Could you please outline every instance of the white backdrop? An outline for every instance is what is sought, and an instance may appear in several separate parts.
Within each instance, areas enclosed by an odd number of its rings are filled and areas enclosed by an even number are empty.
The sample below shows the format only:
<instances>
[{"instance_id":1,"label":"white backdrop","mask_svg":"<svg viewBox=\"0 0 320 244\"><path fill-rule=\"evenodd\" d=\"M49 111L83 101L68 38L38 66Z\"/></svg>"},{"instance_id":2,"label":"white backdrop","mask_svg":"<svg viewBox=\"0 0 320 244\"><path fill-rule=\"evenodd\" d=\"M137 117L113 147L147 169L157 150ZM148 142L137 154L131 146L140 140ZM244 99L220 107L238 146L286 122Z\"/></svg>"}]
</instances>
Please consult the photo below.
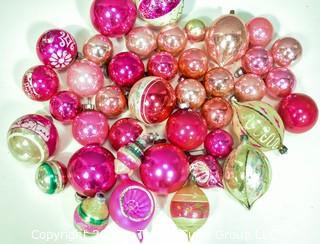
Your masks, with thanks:
<instances>
[{"instance_id":1,"label":"white backdrop","mask_svg":"<svg viewBox=\"0 0 320 244\"><path fill-rule=\"evenodd\" d=\"M0 202L1 214L0 237L3 243L75 243L108 244L121 243L138 243L134 234L122 230L111 221L106 229L98 237L80 238L73 227L72 216L76 204L71 186L60 194L49 196L41 193L36 187L34 181L35 167L27 167L13 159L6 146L6 132L12 121L24 114L45 111L46 104L33 102L24 95L21 89L21 78L25 70L39 62L36 56L35 47L37 37L46 30L55 27L64 28L76 36L80 48L88 37L95 33L89 21L89 8L92 0L12 0L8 1L0 0L1 7L0 22L0 87L1 96L0 111L0 166ZM290 152L282 157L276 152L268 153L273 171L273 181L267 194L249 212L221 189L205 190L211 205L211 213L206 225L194 234L191 243L197 244L250 243L259 244L270 243L304 243L313 244L320 243L320 179L319 141L320 129L319 124L311 131L301 135L287 134L285 140ZM320 4L318 0L196 0L185 0L185 9L182 23L193 17L200 17L208 24L217 17L234 9L246 20L259 15L266 16L273 22L278 36L290 35L300 39L304 49L303 58L293 68L298 80L296 91L304 92L310 95L320 104L319 56L320 52L320 16L318 11ZM188 243L185 234L176 228L168 215L168 204L172 196L166 199L158 199L158 207L152 223L145 233L144 244L169 243ZM81 146L74 142L70 143L70 127L64 128L56 123L62 137L57 158L66 163L70 155Z\"/></svg>"}]
</instances>

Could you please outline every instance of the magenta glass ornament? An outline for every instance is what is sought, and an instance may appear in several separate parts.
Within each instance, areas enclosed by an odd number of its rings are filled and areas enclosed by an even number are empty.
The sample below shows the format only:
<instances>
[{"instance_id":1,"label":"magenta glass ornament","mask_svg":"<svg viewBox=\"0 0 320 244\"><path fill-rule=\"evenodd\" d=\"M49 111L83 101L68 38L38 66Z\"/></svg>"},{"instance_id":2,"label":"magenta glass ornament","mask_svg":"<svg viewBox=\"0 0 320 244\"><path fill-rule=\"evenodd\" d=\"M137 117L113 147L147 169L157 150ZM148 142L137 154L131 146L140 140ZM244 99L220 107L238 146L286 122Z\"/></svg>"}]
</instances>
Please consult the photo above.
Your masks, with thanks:
<instances>
[{"instance_id":1,"label":"magenta glass ornament","mask_svg":"<svg viewBox=\"0 0 320 244\"><path fill-rule=\"evenodd\" d=\"M175 146L171 144L165 144L156 144L152 146L147 149L144 155L143 161L140 167L140 176L142 181L147 188L148 189L161 195L166 195L170 193L174 192L180 189L185 183L188 177L189 173L189 165L188 160L186 156L182 150Z\"/></svg>"},{"instance_id":2,"label":"magenta glass ornament","mask_svg":"<svg viewBox=\"0 0 320 244\"><path fill-rule=\"evenodd\" d=\"M114 157L111 152L104 148L98 145L94 144L95 145L88 145L82 148L75 152L69 161L67 169L68 171L68 178L70 183L77 192L82 195L92 197L98 192L106 192L112 188L116 181L116 177L114 169Z\"/></svg>"},{"instance_id":3,"label":"magenta glass ornament","mask_svg":"<svg viewBox=\"0 0 320 244\"><path fill-rule=\"evenodd\" d=\"M135 142L137 138L141 135L143 131L143 127L142 126L137 120L130 118L122 118L124 119L120 119L114 123L110 129L109 134L109 141L112 147L116 150L126 145L131 142Z\"/></svg>"},{"instance_id":4,"label":"magenta glass ornament","mask_svg":"<svg viewBox=\"0 0 320 244\"><path fill-rule=\"evenodd\" d=\"M176 59L171 53L167 52L158 52L154 54L150 57L150 58L147 65L148 74L153 76L157 76L162 78L168 81L172 80L176 75L178 71L178 63Z\"/></svg>"},{"instance_id":5,"label":"magenta glass ornament","mask_svg":"<svg viewBox=\"0 0 320 244\"><path fill-rule=\"evenodd\" d=\"M168 120L166 124L166 135L169 141L173 144L177 146L181 149L185 151L191 150L196 148L202 144L207 134L207 125L205 120L200 113L194 111L182 110L178 110L171 115Z\"/></svg>"},{"instance_id":6,"label":"magenta glass ornament","mask_svg":"<svg viewBox=\"0 0 320 244\"><path fill-rule=\"evenodd\" d=\"M295 39L291 37L284 37L286 38L279 39L274 43L271 50L274 61L275 64L282 67L286 67L292 64L293 64L301 57L302 53L302 47L298 40Z\"/></svg>"},{"instance_id":7,"label":"magenta glass ornament","mask_svg":"<svg viewBox=\"0 0 320 244\"><path fill-rule=\"evenodd\" d=\"M66 123L72 122L73 120L81 110L81 104L80 99L74 92L68 91L60 91L51 98L50 101L49 107L51 115L57 120Z\"/></svg>"},{"instance_id":8,"label":"magenta glass ornament","mask_svg":"<svg viewBox=\"0 0 320 244\"><path fill-rule=\"evenodd\" d=\"M73 121L72 126L72 132L73 136L80 144L85 145L96 143L99 144L103 144L106 140L108 135L109 127L108 122L104 114L100 112L94 111L84 111L77 115Z\"/></svg>"},{"instance_id":9,"label":"magenta glass ornament","mask_svg":"<svg viewBox=\"0 0 320 244\"><path fill-rule=\"evenodd\" d=\"M67 71L67 82L70 89L78 95L82 97L91 96L95 95L103 86L104 82L104 76L101 67L94 63L90 61L83 59L84 60L76 61Z\"/></svg>"},{"instance_id":10,"label":"magenta glass ornament","mask_svg":"<svg viewBox=\"0 0 320 244\"><path fill-rule=\"evenodd\" d=\"M121 52L114 56L110 62L108 68L108 72L110 79L118 85L124 87L130 87L134 84L140 79L144 76L144 65L142 61L139 57L139 56L131 52Z\"/></svg>"},{"instance_id":11,"label":"magenta glass ornament","mask_svg":"<svg viewBox=\"0 0 320 244\"><path fill-rule=\"evenodd\" d=\"M243 57L242 60L242 65L245 72L254 74L259 75L263 75L269 72L269 71L273 66L273 59L271 54L269 51L262 47L256 46L258 47L253 47L249 49Z\"/></svg>"},{"instance_id":12,"label":"magenta glass ornament","mask_svg":"<svg viewBox=\"0 0 320 244\"><path fill-rule=\"evenodd\" d=\"M208 153L215 157L220 158L224 158L228 156L232 150L233 148L233 144L234 144L232 136L226 131L221 129L215 129L207 135L205 139L204 146L207 152Z\"/></svg>"},{"instance_id":13,"label":"magenta glass ornament","mask_svg":"<svg viewBox=\"0 0 320 244\"><path fill-rule=\"evenodd\" d=\"M52 29L44 33L39 37L36 48L37 50L37 54L39 58L44 64L49 66L58 70L62 70L70 66L77 56L77 46L76 42L74 38L71 34L64 30L58 29Z\"/></svg>"},{"instance_id":14,"label":"magenta glass ornament","mask_svg":"<svg viewBox=\"0 0 320 244\"><path fill-rule=\"evenodd\" d=\"M59 79L56 73L53 69L48 66L44 65L39 65L33 67L26 71L23 77L22 82L22 87L24 92L27 96L33 100L38 101L46 101L50 99L58 90L59 86Z\"/></svg>"},{"instance_id":15,"label":"magenta glass ornament","mask_svg":"<svg viewBox=\"0 0 320 244\"><path fill-rule=\"evenodd\" d=\"M296 84L296 80L295 75L287 68L277 67L272 69L271 69L266 78L265 81L266 86L268 95L273 98L281 98L291 94Z\"/></svg>"},{"instance_id":16,"label":"magenta glass ornament","mask_svg":"<svg viewBox=\"0 0 320 244\"><path fill-rule=\"evenodd\" d=\"M318 109L316 104L314 100L310 97L304 94L299 93L295 93L287 96L282 99L279 105L278 112L282 119L284 124L287 131L294 133L302 133L307 131L311 129L315 124L318 118Z\"/></svg>"},{"instance_id":17,"label":"magenta glass ornament","mask_svg":"<svg viewBox=\"0 0 320 244\"><path fill-rule=\"evenodd\" d=\"M252 46L259 46L264 47L268 45L271 41L273 36L273 27L271 22L267 19L263 17L256 17L249 21L247 25L247 29L249 34L249 41Z\"/></svg>"},{"instance_id":18,"label":"magenta glass ornament","mask_svg":"<svg viewBox=\"0 0 320 244\"><path fill-rule=\"evenodd\" d=\"M92 23L96 30L102 34L108 37L120 37L124 35L130 31L134 24L137 16L137 10L135 5L132 0L95 0L92 4L90 14Z\"/></svg>"},{"instance_id":19,"label":"magenta glass ornament","mask_svg":"<svg viewBox=\"0 0 320 244\"><path fill-rule=\"evenodd\" d=\"M109 202L109 212L112 219L116 224L125 229L132 232L136 233L138 238L141 243L143 239L143 231L148 225L152 219L154 213L155 207L154 199L151 193L141 184L137 182L131 180L127 178L122 180L119 185L115 188L110 197Z\"/></svg>"}]
</instances>

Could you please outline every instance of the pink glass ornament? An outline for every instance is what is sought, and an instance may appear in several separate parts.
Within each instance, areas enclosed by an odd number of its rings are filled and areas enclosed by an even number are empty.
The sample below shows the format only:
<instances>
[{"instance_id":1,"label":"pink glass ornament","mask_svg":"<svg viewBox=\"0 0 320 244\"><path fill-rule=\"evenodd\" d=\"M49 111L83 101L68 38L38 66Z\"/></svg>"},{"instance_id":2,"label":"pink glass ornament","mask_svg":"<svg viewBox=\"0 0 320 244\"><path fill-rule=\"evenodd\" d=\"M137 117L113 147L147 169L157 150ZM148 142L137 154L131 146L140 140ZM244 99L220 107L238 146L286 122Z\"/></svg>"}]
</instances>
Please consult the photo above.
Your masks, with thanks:
<instances>
[{"instance_id":1,"label":"pink glass ornament","mask_svg":"<svg viewBox=\"0 0 320 244\"><path fill-rule=\"evenodd\" d=\"M233 76L228 69L226 69L221 67L217 67L210 70L205 74L204 81L205 88L209 96L219 96L223 97L228 95L233 92L234 88L234 84L235 82Z\"/></svg>"},{"instance_id":2,"label":"pink glass ornament","mask_svg":"<svg viewBox=\"0 0 320 244\"><path fill-rule=\"evenodd\" d=\"M286 130L293 133L302 133L307 131L311 129L315 124L318 118L318 109L316 104L312 98L304 94L299 93L295 93L287 96L282 99L279 105L278 112L282 119L284 123Z\"/></svg>"},{"instance_id":3,"label":"pink glass ornament","mask_svg":"<svg viewBox=\"0 0 320 244\"><path fill-rule=\"evenodd\" d=\"M82 97L91 96L95 95L103 86L104 82L104 77L101 67L96 64L90 61L84 60L76 61L67 71L67 82L70 89L78 95Z\"/></svg>"},{"instance_id":4,"label":"pink glass ornament","mask_svg":"<svg viewBox=\"0 0 320 244\"><path fill-rule=\"evenodd\" d=\"M176 75L178 71L178 63L176 59L171 53L165 52L160 52L153 54L150 58L147 65L148 73L148 74L153 76L157 76L169 81L173 79Z\"/></svg>"},{"instance_id":5,"label":"pink glass ornament","mask_svg":"<svg viewBox=\"0 0 320 244\"><path fill-rule=\"evenodd\" d=\"M290 37L284 37L286 38L279 39L274 43L271 50L274 61L278 66L285 67L295 63L301 56L302 54L302 47L300 43L295 39Z\"/></svg>"},{"instance_id":6,"label":"pink glass ornament","mask_svg":"<svg viewBox=\"0 0 320 244\"><path fill-rule=\"evenodd\" d=\"M183 76L191 78L198 79L202 77L207 72L208 68L208 59L204 51L198 48L192 48L183 51L179 58L178 65L179 63L179 69Z\"/></svg>"},{"instance_id":7,"label":"pink glass ornament","mask_svg":"<svg viewBox=\"0 0 320 244\"><path fill-rule=\"evenodd\" d=\"M249 21L247 25L247 29L249 34L249 40L251 45L254 46L259 46L264 47L268 45L271 41L273 36L273 27L271 22L267 19L263 17L256 17Z\"/></svg>"},{"instance_id":8,"label":"pink glass ornament","mask_svg":"<svg viewBox=\"0 0 320 244\"><path fill-rule=\"evenodd\" d=\"M233 139L231 135L226 131L221 129L216 129L211 132L207 135L205 139L204 146L207 152L208 153L215 157L220 158L224 158L228 156L232 150L233 146Z\"/></svg>"},{"instance_id":9,"label":"pink glass ornament","mask_svg":"<svg viewBox=\"0 0 320 244\"><path fill-rule=\"evenodd\" d=\"M143 127L142 126L137 120L130 118L124 118L115 122L112 126L109 132L109 141L112 147L116 150L126 145L130 142L135 142L137 138L141 135L143 131Z\"/></svg>"},{"instance_id":10,"label":"pink glass ornament","mask_svg":"<svg viewBox=\"0 0 320 244\"><path fill-rule=\"evenodd\" d=\"M156 36L156 35L153 30L145 26L140 26L132 29L126 36L126 46L129 51L133 52L142 58L148 58L157 47Z\"/></svg>"},{"instance_id":11,"label":"pink glass ornament","mask_svg":"<svg viewBox=\"0 0 320 244\"><path fill-rule=\"evenodd\" d=\"M22 79L22 87L24 92L27 96L33 100L38 101L46 101L50 99L58 90L59 86L59 79L55 71L48 66L44 65L39 65L34 67L33 67L26 71Z\"/></svg>"},{"instance_id":12,"label":"pink glass ornament","mask_svg":"<svg viewBox=\"0 0 320 244\"><path fill-rule=\"evenodd\" d=\"M142 242L143 238L143 230L147 227L150 222L152 218L154 213L155 207L154 199L151 193L141 184L137 182L131 180L127 178L121 181L119 185L115 188L110 197L109 202L109 211L113 221L114 221L121 227L129 231L135 232L140 242Z\"/></svg>"},{"instance_id":13,"label":"pink glass ornament","mask_svg":"<svg viewBox=\"0 0 320 244\"><path fill-rule=\"evenodd\" d=\"M72 132L73 136L80 144L85 145L96 143L98 144L102 144L106 141L108 134L109 127L108 122L106 118L102 113L95 111L84 111L77 115L72 124Z\"/></svg>"},{"instance_id":14,"label":"pink glass ornament","mask_svg":"<svg viewBox=\"0 0 320 244\"><path fill-rule=\"evenodd\" d=\"M262 47L253 47L249 49L243 57L242 60L242 65L245 72L254 74L259 75L263 75L269 72L273 65L273 59L271 53L267 50Z\"/></svg>"},{"instance_id":15,"label":"pink glass ornament","mask_svg":"<svg viewBox=\"0 0 320 244\"><path fill-rule=\"evenodd\" d=\"M296 80L295 75L287 68L283 68L279 67L277 68L273 68L268 74L265 80L265 82L267 90L268 95L272 97L273 98L281 98L286 96L292 93L296 83Z\"/></svg>"},{"instance_id":16,"label":"pink glass ornament","mask_svg":"<svg viewBox=\"0 0 320 244\"><path fill-rule=\"evenodd\" d=\"M49 66L58 70L62 70L70 66L77 56L77 45L74 38L71 34L64 30L57 29L53 29L46 32L41 35L38 40L36 48L37 50L37 54L39 58L44 64Z\"/></svg>"},{"instance_id":17,"label":"pink glass ornament","mask_svg":"<svg viewBox=\"0 0 320 244\"><path fill-rule=\"evenodd\" d=\"M121 52L114 56L110 62L108 68L108 72L110 79L118 85L122 87L130 87L140 79L144 76L144 65L142 61L139 57L139 56L131 52Z\"/></svg>"},{"instance_id":18,"label":"pink glass ornament","mask_svg":"<svg viewBox=\"0 0 320 244\"><path fill-rule=\"evenodd\" d=\"M130 31L134 24L137 16L137 10L135 5L132 0L96 0L92 3L90 12L91 20L92 24L98 32L108 37L120 37L124 35Z\"/></svg>"},{"instance_id":19,"label":"pink glass ornament","mask_svg":"<svg viewBox=\"0 0 320 244\"><path fill-rule=\"evenodd\" d=\"M207 126L206 122L200 113L194 111L182 110L178 110L171 115L168 120L166 124L166 135L169 141L173 144L177 146L181 149L185 151L191 150L196 148L202 144L207 134Z\"/></svg>"},{"instance_id":20,"label":"pink glass ornament","mask_svg":"<svg viewBox=\"0 0 320 244\"><path fill-rule=\"evenodd\" d=\"M51 115L57 120L66 123L72 122L73 120L81 110L81 105L80 98L74 93L70 91L60 91L51 98L49 107Z\"/></svg>"},{"instance_id":21,"label":"pink glass ornament","mask_svg":"<svg viewBox=\"0 0 320 244\"><path fill-rule=\"evenodd\" d=\"M68 170L68 178L70 183L77 192L82 195L92 197L99 191L106 192L112 188L116 181L116 176L114 170L114 157L111 152L104 148L98 145L88 145L83 147L73 154L73 155L69 161L67 168Z\"/></svg>"},{"instance_id":22,"label":"pink glass ornament","mask_svg":"<svg viewBox=\"0 0 320 244\"><path fill-rule=\"evenodd\" d=\"M174 192L180 189L185 183L188 177L189 171L189 164L186 156L182 150L175 146L170 144L155 144L147 149L144 155L143 161L140 167L140 173L141 179L145 186L150 190L159 194L164 195Z\"/></svg>"},{"instance_id":23,"label":"pink glass ornament","mask_svg":"<svg viewBox=\"0 0 320 244\"><path fill-rule=\"evenodd\" d=\"M234 90L234 94L237 99L242 102L247 101L255 101L260 100L265 96L266 92L266 87L264 82L260 76L253 74L246 74L242 76L241 76L239 80L235 82Z\"/></svg>"}]
</instances>

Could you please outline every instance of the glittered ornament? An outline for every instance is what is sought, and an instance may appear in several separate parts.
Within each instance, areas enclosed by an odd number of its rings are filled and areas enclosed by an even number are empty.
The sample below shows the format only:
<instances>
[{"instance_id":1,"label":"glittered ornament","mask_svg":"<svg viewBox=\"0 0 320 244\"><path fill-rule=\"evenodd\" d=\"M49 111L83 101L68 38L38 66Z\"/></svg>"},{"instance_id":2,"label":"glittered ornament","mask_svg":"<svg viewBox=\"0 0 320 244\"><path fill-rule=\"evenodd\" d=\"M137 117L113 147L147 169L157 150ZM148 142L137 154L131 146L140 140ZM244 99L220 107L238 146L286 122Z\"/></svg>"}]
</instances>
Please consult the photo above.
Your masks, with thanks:
<instances>
[{"instance_id":1,"label":"glittered ornament","mask_svg":"<svg viewBox=\"0 0 320 244\"><path fill-rule=\"evenodd\" d=\"M258 47L253 47L248 50L245 54L242 59L242 66L246 73L250 73L258 75L264 75L268 73L269 71L273 66L273 59L270 51L262 47L256 46Z\"/></svg>"},{"instance_id":2,"label":"glittered ornament","mask_svg":"<svg viewBox=\"0 0 320 244\"><path fill-rule=\"evenodd\" d=\"M220 129L216 129L211 132L207 135L205 139L204 146L206 150L206 152L215 157L220 158L224 158L228 156L232 150L234 142L232 137L227 131Z\"/></svg>"},{"instance_id":3,"label":"glittered ornament","mask_svg":"<svg viewBox=\"0 0 320 244\"><path fill-rule=\"evenodd\" d=\"M242 102L247 101L255 101L260 100L265 96L266 92L266 88L264 80L259 76L254 74L245 74L239 78L240 79L236 81L234 88L234 94L237 99Z\"/></svg>"},{"instance_id":4,"label":"glittered ornament","mask_svg":"<svg viewBox=\"0 0 320 244\"><path fill-rule=\"evenodd\" d=\"M162 78L168 81L172 80L176 75L178 71L178 63L176 59L171 53L167 52L158 52L154 54L153 54L148 61L147 67L148 73L149 75L153 76L157 76Z\"/></svg>"},{"instance_id":5,"label":"glittered ornament","mask_svg":"<svg viewBox=\"0 0 320 244\"><path fill-rule=\"evenodd\" d=\"M247 25L247 29L249 34L250 45L253 46L259 46L264 47L268 45L271 41L273 36L273 28L272 24L267 18L261 17L258 17L251 19Z\"/></svg>"},{"instance_id":6,"label":"glittered ornament","mask_svg":"<svg viewBox=\"0 0 320 244\"><path fill-rule=\"evenodd\" d=\"M271 169L268 160L262 151L250 145L247 141L246 135L244 136L240 145L235 149L232 152L226 160L224 164L224 170L223 180L225 188L232 196L248 209L250 210L253 204L261 197L265 194L269 187L271 180Z\"/></svg>"},{"instance_id":7,"label":"glittered ornament","mask_svg":"<svg viewBox=\"0 0 320 244\"><path fill-rule=\"evenodd\" d=\"M37 42L36 48L37 50L37 54L40 60L46 65L50 66L50 67L58 70L62 70L69 67L76 58L77 56L77 51L78 51L76 42L74 38L71 34L64 30L58 29L53 29L47 31L40 36Z\"/></svg>"},{"instance_id":8,"label":"glittered ornament","mask_svg":"<svg viewBox=\"0 0 320 244\"><path fill-rule=\"evenodd\" d=\"M204 23L204 22L199 19L192 19L187 22L185 26L185 31L187 35L189 41L194 42L199 42L204 40L206 32L206 27Z\"/></svg>"},{"instance_id":9,"label":"glittered ornament","mask_svg":"<svg viewBox=\"0 0 320 244\"><path fill-rule=\"evenodd\" d=\"M54 160L49 160L51 161L46 161L44 162L37 168L35 176L35 180L38 187L41 191L48 194L52 194L60 192L64 189L68 181L67 178L67 169L65 165L58 161Z\"/></svg>"},{"instance_id":10,"label":"glittered ornament","mask_svg":"<svg viewBox=\"0 0 320 244\"><path fill-rule=\"evenodd\" d=\"M7 141L9 149L13 156L17 159L24 162L37 163L43 162L53 155L55 151L58 140L58 134L57 130L55 126L50 119L41 115L35 114L30 114L21 117L16 120L10 127L8 131L7 137Z\"/></svg>"},{"instance_id":11,"label":"glittered ornament","mask_svg":"<svg viewBox=\"0 0 320 244\"><path fill-rule=\"evenodd\" d=\"M189 48L191 49L184 50L181 54L179 58L178 64L179 66L179 70L184 77L198 79L202 77L207 72L208 66L208 59L205 52L202 50L198 48Z\"/></svg>"},{"instance_id":12,"label":"glittered ornament","mask_svg":"<svg viewBox=\"0 0 320 244\"><path fill-rule=\"evenodd\" d=\"M272 54L275 64L282 67L286 67L293 64L301 57L302 53L302 47L298 40L295 39L291 37L284 37L286 38L279 39L274 43L271 50Z\"/></svg>"},{"instance_id":13,"label":"glittered ornament","mask_svg":"<svg viewBox=\"0 0 320 244\"><path fill-rule=\"evenodd\" d=\"M234 88L234 84L235 82L233 76L230 72L230 71L226 69L221 67L217 67L210 70L205 74L204 81L205 88L209 96L216 96L223 97L228 95L232 93Z\"/></svg>"}]
</instances>

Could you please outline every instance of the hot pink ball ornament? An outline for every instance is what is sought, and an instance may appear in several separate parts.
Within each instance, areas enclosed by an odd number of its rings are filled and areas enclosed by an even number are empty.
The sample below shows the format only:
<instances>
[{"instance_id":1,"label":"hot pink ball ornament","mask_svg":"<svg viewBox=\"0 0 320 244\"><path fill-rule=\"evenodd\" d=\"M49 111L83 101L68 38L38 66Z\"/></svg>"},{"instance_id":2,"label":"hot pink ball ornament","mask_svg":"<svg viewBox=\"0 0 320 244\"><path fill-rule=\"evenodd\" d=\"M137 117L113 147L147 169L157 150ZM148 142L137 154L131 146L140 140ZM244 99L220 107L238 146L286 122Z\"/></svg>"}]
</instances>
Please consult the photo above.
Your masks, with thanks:
<instances>
[{"instance_id":1,"label":"hot pink ball ornament","mask_svg":"<svg viewBox=\"0 0 320 244\"><path fill-rule=\"evenodd\" d=\"M134 24L137 16L137 10L135 5L132 0L95 0L92 4L90 14L92 23L96 30L102 34L108 37L120 37L124 35L130 31Z\"/></svg>"},{"instance_id":2,"label":"hot pink ball ornament","mask_svg":"<svg viewBox=\"0 0 320 244\"><path fill-rule=\"evenodd\" d=\"M77 115L74 120L72 124L72 132L73 136L80 144L85 145L96 143L99 144L103 144L106 140L108 135L109 127L108 122L104 114L96 111L84 111Z\"/></svg>"},{"instance_id":3,"label":"hot pink ball ornament","mask_svg":"<svg viewBox=\"0 0 320 244\"><path fill-rule=\"evenodd\" d=\"M176 59L171 53L165 52L158 52L154 54L150 57L150 58L147 65L148 73L149 75L156 76L160 77L168 81L172 80L176 75L178 71L178 63Z\"/></svg>"},{"instance_id":4,"label":"hot pink ball ornament","mask_svg":"<svg viewBox=\"0 0 320 244\"><path fill-rule=\"evenodd\" d=\"M215 129L207 135L205 139L204 146L207 152L208 153L215 157L220 158L224 158L228 156L232 150L233 146L233 139L231 135L226 131L221 129Z\"/></svg>"},{"instance_id":5,"label":"hot pink ball ornament","mask_svg":"<svg viewBox=\"0 0 320 244\"><path fill-rule=\"evenodd\" d=\"M70 66L77 56L77 46L76 42L74 38L71 34L64 30L58 29L54 29L46 32L42 34L39 38L36 46L37 52L38 57L44 64L49 66L58 70L62 70Z\"/></svg>"},{"instance_id":6,"label":"hot pink ball ornament","mask_svg":"<svg viewBox=\"0 0 320 244\"><path fill-rule=\"evenodd\" d=\"M243 57L242 60L242 65L245 71L245 72L254 74L259 75L264 75L269 72L269 71L273 66L273 59L271 53L269 51L262 47L256 46L258 47L253 47L249 49Z\"/></svg>"},{"instance_id":7,"label":"hot pink ball ornament","mask_svg":"<svg viewBox=\"0 0 320 244\"><path fill-rule=\"evenodd\" d=\"M50 99L58 90L59 86L59 79L56 73L53 69L48 66L44 65L40 65L33 67L26 71L22 79L22 87L24 92L27 96L33 100L38 101L46 101Z\"/></svg>"},{"instance_id":8,"label":"hot pink ball ornament","mask_svg":"<svg viewBox=\"0 0 320 244\"><path fill-rule=\"evenodd\" d=\"M140 173L141 179L144 184L148 189L161 195L166 195L170 193L174 192L180 189L185 183L188 177L189 173L189 164L186 156L182 150L175 146L170 144L155 144L147 149L144 155L143 161L140 167Z\"/></svg>"},{"instance_id":9,"label":"hot pink ball ornament","mask_svg":"<svg viewBox=\"0 0 320 244\"><path fill-rule=\"evenodd\" d=\"M274 61L278 66L285 67L295 63L301 56L302 54L302 47L298 40L295 39L290 37L284 37L286 38L279 39L274 43L271 50Z\"/></svg>"},{"instance_id":10,"label":"hot pink ball ornament","mask_svg":"<svg viewBox=\"0 0 320 244\"><path fill-rule=\"evenodd\" d=\"M68 171L68 178L70 183L77 192L82 195L92 197L99 191L105 192L112 188L116 181L116 177L114 169L114 157L111 152L104 148L98 145L88 145L83 147L73 154L73 155L69 161L67 169Z\"/></svg>"},{"instance_id":11,"label":"hot pink ball ornament","mask_svg":"<svg viewBox=\"0 0 320 244\"><path fill-rule=\"evenodd\" d=\"M273 36L273 27L270 21L267 19L263 17L256 17L249 21L247 25L246 24L249 35L249 41L252 46L260 46L264 47L268 45L271 41Z\"/></svg>"},{"instance_id":12,"label":"hot pink ball ornament","mask_svg":"<svg viewBox=\"0 0 320 244\"><path fill-rule=\"evenodd\" d=\"M114 56L110 62L108 68L108 72L110 79L118 85L122 87L130 87L134 84L140 79L144 76L144 65L142 61L139 57L139 56L135 54L132 52L121 52Z\"/></svg>"}]
</instances>

